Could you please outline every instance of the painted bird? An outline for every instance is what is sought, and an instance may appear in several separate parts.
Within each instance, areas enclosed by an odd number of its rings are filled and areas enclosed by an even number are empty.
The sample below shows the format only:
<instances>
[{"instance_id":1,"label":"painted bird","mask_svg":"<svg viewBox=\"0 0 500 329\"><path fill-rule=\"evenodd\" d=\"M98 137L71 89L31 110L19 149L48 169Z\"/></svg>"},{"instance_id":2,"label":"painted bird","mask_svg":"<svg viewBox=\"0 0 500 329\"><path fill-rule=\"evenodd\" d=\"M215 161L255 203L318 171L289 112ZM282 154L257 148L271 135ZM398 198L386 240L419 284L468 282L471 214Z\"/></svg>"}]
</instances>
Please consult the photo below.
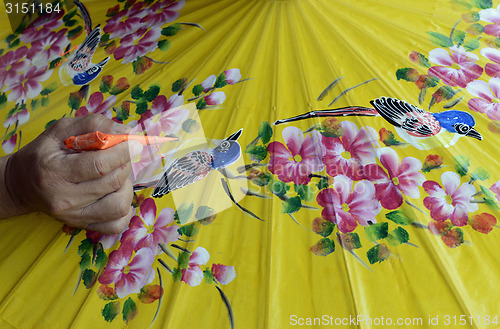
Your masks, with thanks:
<instances>
[{"instance_id":1,"label":"painted bird","mask_svg":"<svg viewBox=\"0 0 500 329\"><path fill-rule=\"evenodd\" d=\"M282 124L314 117L357 116L380 116L393 125L398 133L404 140L418 149L425 150L440 146L448 147L455 144L461 136L467 136L482 140L482 135L474 128L475 124L475 120L473 116L466 112L455 110L450 110L439 113L430 113L404 101L388 97L381 97L370 102L374 108L358 107L347 107L343 108L314 111L290 118L275 121L274 125Z\"/></svg>"},{"instance_id":2,"label":"painted bird","mask_svg":"<svg viewBox=\"0 0 500 329\"><path fill-rule=\"evenodd\" d=\"M97 25L93 30L90 16L84 5L79 0L74 0L75 5L77 6L85 23L85 27L87 34L87 36L81 45L78 46L76 51L62 64L59 70L60 81L67 86L74 84L75 85L86 85L98 76L101 72L103 68L109 61L110 57L108 57L96 64L92 63L91 61L101 37L101 28Z\"/></svg>"},{"instance_id":3,"label":"painted bird","mask_svg":"<svg viewBox=\"0 0 500 329\"><path fill-rule=\"evenodd\" d=\"M174 190L181 188L194 183L200 180L209 174L212 170L225 168L238 160L241 154L241 147L237 141L243 130L240 130L223 140L218 146L213 149L191 151L184 156L173 161L165 171L160 179L156 184L153 192L152 197L158 198L169 193ZM150 186L134 186L134 190L139 190Z\"/></svg>"}]
</instances>

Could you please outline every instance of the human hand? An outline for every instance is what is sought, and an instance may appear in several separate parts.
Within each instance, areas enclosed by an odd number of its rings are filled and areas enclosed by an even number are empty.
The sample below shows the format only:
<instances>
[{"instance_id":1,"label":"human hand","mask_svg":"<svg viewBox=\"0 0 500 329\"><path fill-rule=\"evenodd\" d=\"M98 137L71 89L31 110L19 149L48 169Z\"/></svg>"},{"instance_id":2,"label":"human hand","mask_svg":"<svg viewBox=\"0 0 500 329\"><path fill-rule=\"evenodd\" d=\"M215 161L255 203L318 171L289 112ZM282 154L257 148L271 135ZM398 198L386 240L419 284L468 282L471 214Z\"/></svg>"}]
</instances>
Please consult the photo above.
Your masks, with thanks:
<instances>
[{"instance_id":1,"label":"human hand","mask_svg":"<svg viewBox=\"0 0 500 329\"><path fill-rule=\"evenodd\" d=\"M114 134L125 134L130 132L131 128L116 123L100 114L76 118L61 118L33 141L10 156L6 168L6 185L17 213L27 213L41 210L72 227L86 229L108 234L118 234L126 229L135 211L131 206L133 195L133 188L129 176L131 168L130 160L142 151L142 145L135 141L124 142L105 150L83 152L79 153L65 148L63 140L71 136L75 136L95 131Z\"/></svg>"}]
</instances>

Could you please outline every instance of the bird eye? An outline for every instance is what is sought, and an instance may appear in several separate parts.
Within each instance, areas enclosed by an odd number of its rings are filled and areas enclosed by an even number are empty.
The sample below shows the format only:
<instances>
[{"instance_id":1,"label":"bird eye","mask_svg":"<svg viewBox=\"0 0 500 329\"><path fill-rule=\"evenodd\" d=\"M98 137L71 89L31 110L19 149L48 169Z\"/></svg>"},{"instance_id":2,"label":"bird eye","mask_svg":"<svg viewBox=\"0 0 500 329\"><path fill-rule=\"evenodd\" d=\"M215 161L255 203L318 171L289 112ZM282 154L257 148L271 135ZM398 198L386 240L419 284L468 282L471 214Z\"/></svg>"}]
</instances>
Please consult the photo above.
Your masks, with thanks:
<instances>
[{"instance_id":1,"label":"bird eye","mask_svg":"<svg viewBox=\"0 0 500 329\"><path fill-rule=\"evenodd\" d=\"M227 141L223 141L220 145L220 147L219 145L221 151L224 152L228 150L229 150L231 144Z\"/></svg>"},{"instance_id":2,"label":"bird eye","mask_svg":"<svg viewBox=\"0 0 500 329\"><path fill-rule=\"evenodd\" d=\"M454 125L454 127L457 133L461 134L465 134L469 132L471 128L470 126L465 124L459 123L458 123Z\"/></svg>"}]
</instances>

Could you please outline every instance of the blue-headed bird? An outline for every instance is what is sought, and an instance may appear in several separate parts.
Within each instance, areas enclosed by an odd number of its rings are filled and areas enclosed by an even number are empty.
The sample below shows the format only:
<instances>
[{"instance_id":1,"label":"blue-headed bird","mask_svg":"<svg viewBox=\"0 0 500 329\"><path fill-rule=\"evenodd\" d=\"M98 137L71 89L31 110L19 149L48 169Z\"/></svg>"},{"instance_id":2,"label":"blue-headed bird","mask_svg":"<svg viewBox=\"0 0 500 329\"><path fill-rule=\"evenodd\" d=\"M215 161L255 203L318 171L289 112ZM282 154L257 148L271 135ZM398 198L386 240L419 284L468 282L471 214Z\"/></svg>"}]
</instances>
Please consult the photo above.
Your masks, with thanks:
<instances>
[{"instance_id":1,"label":"blue-headed bird","mask_svg":"<svg viewBox=\"0 0 500 329\"><path fill-rule=\"evenodd\" d=\"M108 62L110 58L108 57L96 64L92 63L91 61L99 43L101 36L101 29L97 25L93 30L90 16L87 10L83 4L77 0L73 1L78 8L84 21L87 34L87 36L81 45L78 46L76 51L60 66L59 73L60 79L63 84L67 86L74 84L75 85L86 85L98 76L101 72L103 68Z\"/></svg>"},{"instance_id":2,"label":"blue-headed bird","mask_svg":"<svg viewBox=\"0 0 500 329\"><path fill-rule=\"evenodd\" d=\"M155 186L152 197L158 198L169 193L174 190L181 188L194 183L202 179L215 169L222 169L236 162L241 155L241 147L237 141L243 129L240 130L223 140L217 147L210 149L192 151L181 157L173 161L165 170L162 176ZM139 190L150 186L134 186L134 190Z\"/></svg>"},{"instance_id":3,"label":"blue-headed bird","mask_svg":"<svg viewBox=\"0 0 500 329\"><path fill-rule=\"evenodd\" d=\"M440 146L448 147L455 144L461 136L466 136L471 137L479 140L483 139L481 134L474 128L475 124L475 120L473 116L467 112L455 110L450 110L438 113L430 113L404 101L388 97L381 97L370 102L374 108L358 107L347 107L336 109L319 110L306 113L301 115L286 119L274 121L274 125L282 124L314 117L359 116L380 116L394 126L397 132L404 140L418 149L425 150Z\"/></svg>"}]
</instances>

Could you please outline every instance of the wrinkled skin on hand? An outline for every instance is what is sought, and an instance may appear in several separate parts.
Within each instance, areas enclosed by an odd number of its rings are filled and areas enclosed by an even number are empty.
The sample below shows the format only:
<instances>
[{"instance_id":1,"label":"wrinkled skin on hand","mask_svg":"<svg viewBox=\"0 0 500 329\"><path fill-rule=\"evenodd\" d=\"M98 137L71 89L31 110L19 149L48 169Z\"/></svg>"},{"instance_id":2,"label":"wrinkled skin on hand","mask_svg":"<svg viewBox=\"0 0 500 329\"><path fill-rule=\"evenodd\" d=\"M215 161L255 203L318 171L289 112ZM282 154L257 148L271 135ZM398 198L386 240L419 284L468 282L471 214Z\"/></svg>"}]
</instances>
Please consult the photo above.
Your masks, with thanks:
<instances>
[{"instance_id":1,"label":"wrinkled skin on hand","mask_svg":"<svg viewBox=\"0 0 500 329\"><path fill-rule=\"evenodd\" d=\"M131 129L126 126L118 124L101 115L90 115L85 117L73 118L63 118L57 121L33 141L15 153L11 155L7 162L5 176L7 190L18 213L27 213L37 211L44 212L72 227L86 229L108 234L122 233L127 227L131 218L135 212L131 205L133 194L133 187L129 178L131 157L136 155L143 149L139 142L124 142L105 150L81 152L66 149L62 141L71 136L75 136L95 131L114 134L128 133Z\"/></svg>"}]
</instances>

